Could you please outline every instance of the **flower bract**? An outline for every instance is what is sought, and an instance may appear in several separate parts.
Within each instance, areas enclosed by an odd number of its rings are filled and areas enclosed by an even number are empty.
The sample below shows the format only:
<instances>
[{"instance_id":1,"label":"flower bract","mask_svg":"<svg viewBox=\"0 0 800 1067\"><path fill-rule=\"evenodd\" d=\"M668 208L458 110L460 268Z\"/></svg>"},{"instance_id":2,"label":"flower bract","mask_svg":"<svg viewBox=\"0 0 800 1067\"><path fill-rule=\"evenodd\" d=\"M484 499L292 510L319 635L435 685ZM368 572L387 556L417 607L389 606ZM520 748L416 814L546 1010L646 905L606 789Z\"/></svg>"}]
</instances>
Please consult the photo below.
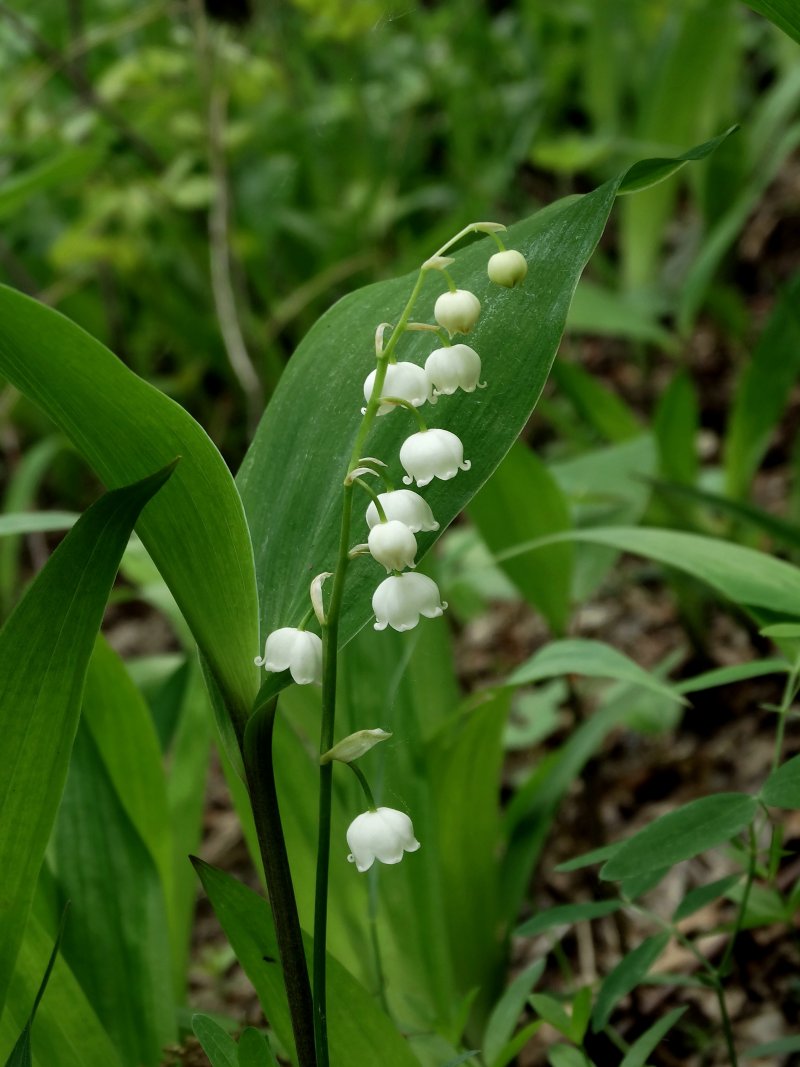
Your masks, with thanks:
<instances>
[{"instance_id":1,"label":"flower bract","mask_svg":"<svg viewBox=\"0 0 800 1067\"><path fill-rule=\"evenodd\" d=\"M421 616L432 618L440 616L448 605L441 600L438 587L432 579L424 575L415 573L406 573L385 578L375 590L372 599L372 606L376 619L374 626L375 630L384 630L388 625L398 631L406 631L416 626Z\"/></svg>"},{"instance_id":2,"label":"flower bract","mask_svg":"<svg viewBox=\"0 0 800 1067\"><path fill-rule=\"evenodd\" d=\"M451 336L456 333L468 334L477 322L481 309L481 305L478 299L471 291L457 289L442 294L437 298L434 308L434 316L438 324L448 331Z\"/></svg>"},{"instance_id":3,"label":"flower bract","mask_svg":"<svg viewBox=\"0 0 800 1067\"><path fill-rule=\"evenodd\" d=\"M422 496L412 490L402 489L379 494L378 498L388 520L398 520L403 523L414 533L422 531L434 531L439 529L439 523L435 520L432 510ZM366 521L371 529L381 521L375 503L370 503L366 512Z\"/></svg>"},{"instance_id":4,"label":"flower bract","mask_svg":"<svg viewBox=\"0 0 800 1067\"><path fill-rule=\"evenodd\" d=\"M384 522L380 522L371 529L368 538L369 550L374 559L385 567L387 572L415 567L415 558L417 550L416 538L408 526L395 518Z\"/></svg>"},{"instance_id":5,"label":"flower bract","mask_svg":"<svg viewBox=\"0 0 800 1067\"><path fill-rule=\"evenodd\" d=\"M452 395L459 387L466 392L472 392L478 387L481 373L481 359L477 352L466 344L461 343L436 349L427 358L424 369L434 395Z\"/></svg>"},{"instance_id":6,"label":"flower bract","mask_svg":"<svg viewBox=\"0 0 800 1067\"><path fill-rule=\"evenodd\" d=\"M264 656L255 658L255 664L273 673L289 669L293 680L299 684L322 684L322 643L320 637L313 633L293 627L284 627L276 630L269 634L266 640Z\"/></svg>"},{"instance_id":7,"label":"flower bract","mask_svg":"<svg viewBox=\"0 0 800 1067\"><path fill-rule=\"evenodd\" d=\"M350 824L346 835L348 847L352 850L347 860L356 864L358 872L364 872L370 869L376 859L385 864L395 864L400 862L405 852L414 852L420 848L420 843L416 840L411 819L404 812L385 807L378 807L377 810L362 813Z\"/></svg>"},{"instance_id":8,"label":"flower bract","mask_svg":"<svg viewBox=\"0 0 800 1067\"><path fill-rule=\"evenodd\" d=\"M523 255L518 250L504 250L496 253L490 257L487 269L490 280L511 289L524 279L527 273L528 265Z\"/></svg>"},{"instance_id":9,"label":"flower bract","mask_svg":"<svg viewBox=\"0 0 800 1067\"><path fill-rule=\"evenodd\" d=\"M431 398L430 388L427 377L423 368L411 362L401 362L388 365L382 391L383 397L397 397L405 400L418 408ZM367 377L364 384L364 398L368 402L372 393L377 370L373 370ZM378 409L378 415L385 415L396 406L390 403L381 403Z\"/></svg>"},{"instance_id":10,"label":"flower bract","mask_svg":"<svg viewBox=\"0 0 800 1067\"><path fill-rule=\"evenodd\" d=\"M435 478L449 480L456 476L459 470L470 470L471 463L463 459L463 445L459 438L451 432L443 429L431 429L417 432L405 440L401 447L399 457L402 465L407 473L402 480L408 485L415 481L419 487L425 486Z\"/></svg>"}]
</instances>

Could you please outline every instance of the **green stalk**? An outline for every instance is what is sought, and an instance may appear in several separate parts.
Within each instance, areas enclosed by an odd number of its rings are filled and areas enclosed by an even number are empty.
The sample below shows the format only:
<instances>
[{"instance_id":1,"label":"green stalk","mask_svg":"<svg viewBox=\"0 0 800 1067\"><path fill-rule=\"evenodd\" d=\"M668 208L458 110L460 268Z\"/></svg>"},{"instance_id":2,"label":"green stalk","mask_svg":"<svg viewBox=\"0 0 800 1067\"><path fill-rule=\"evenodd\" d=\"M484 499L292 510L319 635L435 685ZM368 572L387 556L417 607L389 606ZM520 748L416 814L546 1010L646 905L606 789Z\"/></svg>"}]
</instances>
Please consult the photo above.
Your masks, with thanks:
<instances>
[{"instance_id":1,"label":"green stalk","mask_svg":"<svg viewBox=\"0 0 800 1067\"><path fill-rule=\"evenodd\" d=\"M349 561L350 530L354 487L348 476L358 465L366 438L377 413L388 366L400 337L406 328L427 272L424 266L420 271L411 294L385 348L377 358L377 372L362 422L355 439L347 473L344 480L339 544L330 603L322 629L323 653L323 667L320 754L327 752L334 745L335 708L338 661L338 634L347 568ZM332 787L332 762L320 766L318 838L315 891L313 966L313 1017L317 1067L330 1067L327 1034L326 966L327 925Z\"/></svg>"},{"instance_id":2,"label":"green stalk","mask_svg":"<svg viewBox=\"0 0 800 1067\"><path fill-rule=\"evenodd\" d=\"M272 911L298 1059L299 1067L318 1067L314 1043L313 1005L299 919L278 804L272 756L272 740L277 701L275 696L263 707L256 710L248 723L242 748L248 787L265 874L269 901Z\"/></svg>"}]
</instances>

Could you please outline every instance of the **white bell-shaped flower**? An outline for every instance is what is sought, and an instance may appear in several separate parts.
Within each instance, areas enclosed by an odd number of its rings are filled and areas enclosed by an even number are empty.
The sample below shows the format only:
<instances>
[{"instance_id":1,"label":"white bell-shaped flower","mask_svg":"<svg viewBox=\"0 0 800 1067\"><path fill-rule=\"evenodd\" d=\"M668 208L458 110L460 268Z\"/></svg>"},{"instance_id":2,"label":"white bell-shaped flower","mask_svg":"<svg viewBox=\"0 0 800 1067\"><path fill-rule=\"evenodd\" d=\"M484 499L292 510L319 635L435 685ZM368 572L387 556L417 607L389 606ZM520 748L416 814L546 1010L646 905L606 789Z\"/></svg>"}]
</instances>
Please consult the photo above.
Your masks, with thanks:
<instances>
[{"instance_id":1,"label":"white bell-shaped flower","mask_svg":"<svg viewBox=\"0 0 800 1067\"><path fill-rule=\"evenodd\" d=\"M434 308L434 316L438 324L448 331L451 336L456 333L468 334L477 322L481 309L481 305L478 299L471 291L457 289L442 294L437 298Z\"/></svg>"},{"instance_id":2,"label":"white bell-shaped flower","mask_svg":"<svg viewBox=\"0 0 800 1067\"><path fill-rule=\"evenodd\" d=\"M417 432L405 440L401 447L399 457L402 465L407 473L402 480L408 485L415 481L419 487L425 486L435 478L449 480L456 476L459 470L470 470L471 463L463 459L463 445L459 438L450 431L436 428Z\"/></svg>"},{"instance_id":3,"label":"white bell-shaped flower","mask_svg":"<svg viewBox=\"0 0 800 1067\"><path fill-rule=\"evenodd\" d=\"M293 627L284 627L276 630L269 634L266 640L264 656L255 658L255 664L271 672L277 672L289 669L293 680L299 684L322 684L322 641L316 634Z\"/></svg>"},{"instance_id":4,"label":"white bell-shaped flower","mask_svg":"<svg viewBox=\"0 0 800 1067\"><path fill-rule=\"evenodd\" d=\"M376 859L384 864L395 864L401 862L404 852L416 852L420 847L420 843L416 840L411 820L404 812L385 807L361 813L350 825L346 835L348 847L351 851L348 860L356 865L358 872L364 872L370 869Z\"/></svg>"},{"instance_id":5,"label":"white bell-shaped flower","mask_svg":"<svg viewBox=\"0 0 800 1067\"><path fill-rule=\"evenodd\" d=\"M466 392L472 392L480 385L481 359L477 352L467 344L460 343L451 346L435 349L427 358L424 369L434 395L452 395L459 387Z\"/></svg>"},{"instance_id":6,"label":"white bell-shaped flower","mask_svg":"<svg viewBox=\"0 0 800 1067\"><path fill-rule=\"evenodd\" d=\"M382 397L397 397L407 401L418 408L431 398L430 384L423 368L411 362L400 362L388 365L382 391ZM364 384L364 396L367 403L371 396L377 372L376 368L367 377ZM396 405L389 403L381 403L378 409L378 415L384 415L393 410Z\"/></svg>"},{"instance_id":7,"label":"white bell-shaped flower","mask_svg":"<svg viewBox=\"0 0 800 1067\"><path fill-rule=\"evenodd\" d=\"M504 250L496 253L490 257L487 269L490 280L508 288L513 288L526 277L528 265L523 255L518 250Z\"/></svg>"},{"instance_id":8,"label":"white bell-shaped flower","mask_svg":"<svg viewBox=\"0 0 800 1067\"><path fill-rule=\"evenodd\" d=\"M397 520L403 523L414 533L422 531L434 531L439 529L439 523L435 520L432 510L422 496L412 490L402 489L379 494L378 498L388 520ZM366 512L366 520L370 529L382 521L374 502L370 502Z\"/></svg>"},{"instance_id":9,"label":"white bell-shaped flower","mask_svg":"<svg viewBox=\"0 0 800 1067\"><path fill-rule=\"evenodd\" d=\"M416 537L406 524L396 519L391 519L386 522L380 522L371 529L368 538L369 550L374 559L385 567L387 572L402 570L408 567L414 568L417 549Z\"/></svg>"},{"instance_id":10,"label":"white bell-shaped flower","mask_svg":"<svg viewBox=\"0 0 800 1067\"><path fill-rule=\"evenodd\" d=\"M383 631L387 625L398 631L406 631L416 626L421 615L430 618L439 617L447 607L447 603L442 601L438 587L432 579L424 575L415 573L405 573L384 579L374 592L372 599L372 607L376 617L374 628Z\"/></svg>"}]
</instances>

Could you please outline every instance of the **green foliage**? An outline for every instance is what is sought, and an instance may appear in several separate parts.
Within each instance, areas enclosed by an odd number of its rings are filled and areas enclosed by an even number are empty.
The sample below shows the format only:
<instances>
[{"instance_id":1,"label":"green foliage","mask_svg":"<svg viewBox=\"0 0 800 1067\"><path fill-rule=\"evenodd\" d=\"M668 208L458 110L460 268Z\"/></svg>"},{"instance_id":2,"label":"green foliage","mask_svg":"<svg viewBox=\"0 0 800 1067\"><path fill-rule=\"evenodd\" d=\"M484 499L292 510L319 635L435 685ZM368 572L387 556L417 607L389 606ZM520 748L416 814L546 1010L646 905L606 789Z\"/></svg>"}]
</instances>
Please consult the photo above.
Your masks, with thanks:
<instances>
[{"instance_id":1,"label":"green foliage","mask_svg":"<svg viewBox=\"0 0 800 1067\"><path fill-rule=\"evenodd\" d=\"M604 980L597 995L592 1015L592 1026L595 1031L601 1030L606 1026L617 1003L640 983L663 951L670 939L670 932L664 932L647 939L625 956Z\"/></svg>"}]
</instances>

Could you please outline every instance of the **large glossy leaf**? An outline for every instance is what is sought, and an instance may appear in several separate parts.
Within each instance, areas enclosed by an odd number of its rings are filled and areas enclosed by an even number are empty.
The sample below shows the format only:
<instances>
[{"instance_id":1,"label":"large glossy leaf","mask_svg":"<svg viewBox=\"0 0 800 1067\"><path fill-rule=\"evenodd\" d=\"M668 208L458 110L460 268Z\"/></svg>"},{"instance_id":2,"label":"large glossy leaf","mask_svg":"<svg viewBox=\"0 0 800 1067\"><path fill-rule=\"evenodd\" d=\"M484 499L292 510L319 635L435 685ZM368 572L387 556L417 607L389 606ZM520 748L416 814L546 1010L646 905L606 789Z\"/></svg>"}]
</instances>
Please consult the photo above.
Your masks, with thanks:
<instances>
[{"instance_id":1,"label":"large glossy leaf","mask_svg":"<svg viewBox=\"0 0 800 1067\"><path fill-rule=\"evenodd\" d=\"M46 412L71 439L107 485L114 487L134 481L181 455L183 461L163 493L142 516L136 527L171 589L217 679L231 715L241 724L249 712L258 682L252 660L258 645L256 597L250 542L240 500L225 463L201 427L173 401L129 371L109 350L60 314L11 289L0 286L0 373Z\"/></svg>"},{"instance_id":2,"label":"large glossy leaf","mask_svg":"<svg viewBox=\"0 0 800 1067\"><path fill-rule=\"evenodd\" d=\"M297 623L306 612L309 579L334 565L339 531L342 480L359 425L363 382L374 363L373 338L378 323L396 321L413 287L413 275L367 287L343 299L317 322L295 353L269 405L238 478L253 536L264 629ZM677 159L644 161L588 195L556 203L509 229L508 242L525 254L530 269L525 283L514 291L489 286L485 264L493 247L486 238L457 253L451 271L459 286L474 291L483 303L483 314L469 341L481 355L488 387L472 395L447 396L424 411L430 426L445 426L460 436L473 467L453 480L430 485L425 492L442 529L458 514L502 460L529 418L552 364L577 282L600 237L617 193L639 189L668 176L688 161L708 155L720 142L719 137ZM380 576L373 561L361 558L352 567L342 637L346 640L366 621L372 591ZM405 412L396 411L378 420L364 450L387 461L391 474L399 480L398 451L403 440L416 429ZM421 363L434 345L425 334L411 333L401 340L397 357ZM433 303L445 285L440 277L428 276L413 317L431 322ZM359 502L352 531L354 541L363 540L366 532ZM430 548L436 535L419 535L421 555Z\"/></svg>"},{"instance_id":3,"label":"large glossy leaf","mask_svg":"<svg viewBox=\"0 0 800 1067\"><path fill-rule=\"evenodd\" d=\"M795 0L744 0L754 10L766 17L796 41L800 43L800 10Z\"/></svg>"},{"instance_id":4,"label":"large glossy leaf","mask_svg":"<svg viewBox=\"0 0 800 1067\"><path fill-rule=\"evenodd\" d=\"M53 837L52 851L55 873L64 899L73 901L62 952L120 1053L120 1058L131 1067L159 1067L163 1047L175 1038L170 946L165 895L154 860L121 802L88 727L82 723L75 740L69 772Z\"/></svg>"},{"instance_id":5,"label":"large glossy leaf","mask_svg":"<svg viewBox=\"0 0 800 1067\"><path fill-rule=\"evenodd\" d=\"M64 917L62 921L43 975L27 1021L15 1045L5 1067L32 1067L31 1032L38 1008L47 986L59 950L61 935L63 931Z\"/></svg>"},{"instance_id":6,"label":"large glossy leaf","mask_svg":"<svg viewBox=\"0 0 800 1067\"><path fill-rule=\"evenodd\" d=\"M3 892L0 896L0 1001L2 1005L31 904L36 881L65 780L70 751L77 727L85 674L103 612L125 544L141 509L164 484L170 473L169 468L127 488L107 493L86 513L58 547L0 633L0 729L3 769L0 779L0 868L3 872Z\"/></svg>"}]
</instances>

